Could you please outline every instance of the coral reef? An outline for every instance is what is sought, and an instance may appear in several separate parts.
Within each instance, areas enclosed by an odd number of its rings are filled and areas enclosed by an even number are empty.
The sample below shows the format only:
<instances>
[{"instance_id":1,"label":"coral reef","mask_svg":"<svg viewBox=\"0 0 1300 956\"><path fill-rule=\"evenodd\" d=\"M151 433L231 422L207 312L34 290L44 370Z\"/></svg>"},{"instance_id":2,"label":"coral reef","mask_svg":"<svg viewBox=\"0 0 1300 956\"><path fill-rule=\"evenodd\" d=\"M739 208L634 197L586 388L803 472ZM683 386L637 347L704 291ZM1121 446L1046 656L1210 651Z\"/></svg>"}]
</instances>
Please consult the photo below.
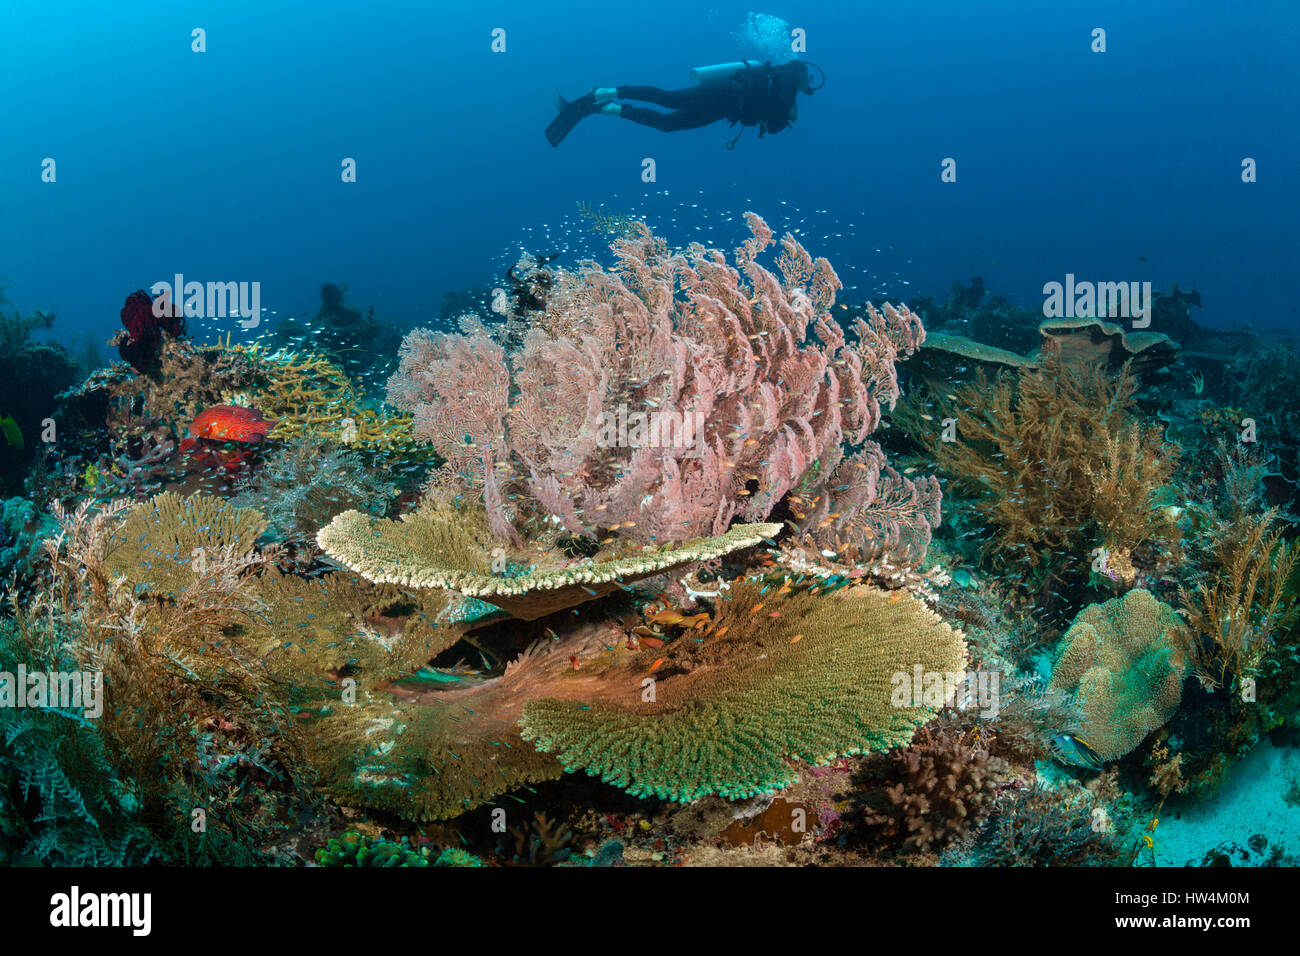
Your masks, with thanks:
<instances>
[{"instance_id":1,"label":"coral reef","mask_svg":"<svg viewBox=\"0 0 1300 956\"><path fill-rule=\"evenodd\" d=\"M1026 571L1022 585L1032 594L1050 584L1081 584L1097 554L1131 562L1138 549L1146 546L1145 571L1158 573L1175 560L1178 531L1161 493L1177 463L1177 447L1164 442L1156 429L1145 427L1131 414L1138 383L1124 368L1114 378L1095 365L1065 366L1052 348L1045 347L1039 368L990 381L981 375L975 385L958 388L952 400L935 399L935 416L909 406L896 418L969 497L969 503L993 530L984 552L994 566ZM955 423L955 440L947 440L936 422L941 418ZM1132 585L1135 573L1124 573L1126 584Z\"/></svg>"},{"instance_id":2,"label":"coral reef","mask_svg":"<svg viewBox=\"0 0 1300 956\"><path fill-rule=\"evenodd\" d=\"M244 478L237 486L230 502L237 506L256 509L264 515L268 524L267 535L295 553L301 561L308 563L317 552L316 535L341 509L360 510L375 516L384 516L398 494L396 486L368 466L361 454L311 437L288 440L267 453L261 468Z\"/></svg>"},{"instance_id":3,"label":"coral reef","mask_svg":"<svg viewBox=\"0 0 1300 956\"><path fill-rule=\"evenodd\" d=\"M971 857L971 862L980 866L1115 866L1129 863L1131 856L1117 827L1104 824L1108 820L1101 800L1085 791L1072 790L1064 793L1037 784L1027 791L1004 803L991 821Z\"/></svg>"},{"instance_id":4,"label":"coral reef","mask_svg":"<svg viewBox=\"0 0 1300 956\"><path fill-rule=\"evenodd\" d=\"M411 418L373 407L345 371L322 353L267 349L255 344L221 346L222 354L245 363L250 370L246 382L225 388L219 403L249 405L276 423L276 437L286 440L309 437L391 457L393 467L400 466L402 455L411 454L418 460L426 460L411 438Z\"/></svg>"},{"instance_id":5,"label":"coral reef","mask_svg":"<svg viewBox=\"0 0 1300 956\"><path fill-rule=\"evenodd\" d=\"M942 306L845 303L833 267L751 213L740 248L672 247L636 217L583 206L582 220L613 242L611 266L529 253L474 293L447 297L448 322L405 335L346 304L344 286L324 285L320 311L242 344L199 345L143 291L128 298L116 342L126 362L81 371L66 350L36 342L53 315L0 313L0 343L14 380L0 409L6 483L28 495L0 502L0 864L94 865L274 863L317 866L1098 865L1156 863L1159 816L1212 795L1267 738L1282 747L1300 739L1300 553L1294 540L1299 410L1291 347L1190 322L1195 293L1157 295L1158 332L1133 332L1099 319L1046 320L989 294L980 279L954 287ZM8 705L22 667L83 673L101 679L103 711ZM1205 844L1185 857L1235 863L1241 851ZM49 359L52 378L36 385L22 367ZM48 415L58 440L35 437Z\"/></svg>"}]
</instances>

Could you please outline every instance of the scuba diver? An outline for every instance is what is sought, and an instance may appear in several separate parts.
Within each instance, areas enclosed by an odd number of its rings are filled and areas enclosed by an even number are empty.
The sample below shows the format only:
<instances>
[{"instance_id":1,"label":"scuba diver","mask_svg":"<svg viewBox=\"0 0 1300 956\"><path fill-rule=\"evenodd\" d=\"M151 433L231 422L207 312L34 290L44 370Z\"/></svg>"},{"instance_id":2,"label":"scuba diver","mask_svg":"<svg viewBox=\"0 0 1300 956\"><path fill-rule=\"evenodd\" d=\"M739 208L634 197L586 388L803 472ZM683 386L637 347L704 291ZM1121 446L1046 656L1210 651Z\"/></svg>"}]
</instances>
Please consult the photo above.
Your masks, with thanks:
<instances>
[{"instance_id":1,"label":"scuba diver","mask_svg":"<svg viewBox=\"0 0 1300 956\"><path fill-rule=\"evenodd\" d=\"M726 119L732 127L740 122L742 129L756 125L760 135L782 131L797 118L796 99L797 93L811 94L825 84L812 85L809 64L797 60L776 66L751 60L698 68L691 71L692 87L667 91L654 86L630 85L594 89L570 102L557 95L558 114L545 131L550 144L556 147L583 118L597 114L616 116L666 132L698 128ZM651 103L672 110L667 113L617 101L630 100ZM729 150L739 138L740 133L726 145Z\"/></svg>"}]
</instances>

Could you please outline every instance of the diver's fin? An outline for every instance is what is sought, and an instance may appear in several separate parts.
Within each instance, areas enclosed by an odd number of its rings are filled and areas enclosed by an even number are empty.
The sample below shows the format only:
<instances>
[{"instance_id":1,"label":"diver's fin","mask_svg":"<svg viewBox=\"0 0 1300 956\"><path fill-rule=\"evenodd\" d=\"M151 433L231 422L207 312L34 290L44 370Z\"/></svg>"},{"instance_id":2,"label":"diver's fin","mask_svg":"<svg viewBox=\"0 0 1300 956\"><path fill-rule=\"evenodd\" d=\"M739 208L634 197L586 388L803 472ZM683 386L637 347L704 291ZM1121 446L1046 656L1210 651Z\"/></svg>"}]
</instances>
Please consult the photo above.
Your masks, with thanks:
<instances>
[{"instance_id":1,"label":"diver's fin","mask_svg":"<svg viewBox=\"0 0 1300 956\"><path fill-rule=\"evenodd\" d=\"M556 99L559 112L546 130L547 139L553 147L558 146L575 126L585 117L595 112L597 108L594 94L590 92L572 101L566 101L557 93Z\"/></svg>"}]
</instances>

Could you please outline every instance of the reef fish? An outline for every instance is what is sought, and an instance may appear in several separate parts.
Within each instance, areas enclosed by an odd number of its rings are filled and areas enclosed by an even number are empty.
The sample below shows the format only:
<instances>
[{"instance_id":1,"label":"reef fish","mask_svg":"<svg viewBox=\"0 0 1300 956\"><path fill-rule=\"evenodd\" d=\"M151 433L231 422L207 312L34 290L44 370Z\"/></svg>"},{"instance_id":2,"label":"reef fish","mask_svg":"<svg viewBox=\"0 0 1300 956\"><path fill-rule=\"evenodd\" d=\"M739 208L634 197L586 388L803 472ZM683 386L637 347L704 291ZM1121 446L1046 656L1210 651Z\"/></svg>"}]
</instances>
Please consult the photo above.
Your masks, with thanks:
<instances>
[{"instance_id":1,"label":"reef fish","mask_svg":"<svg viewBox=\"0 0 1300 956\"><path fill-rule=\"evenodd\" d=\"M0 419L0 432L8 446L19 449L23 449L25 444L21 429L12 416L7 415Z\"/></svg>"},{"instance_id":2,"label":"reef fish","mask_svg":"<svg viewBox=\"0 0 1300 956\"><path fill-rule=\"evenodd\" d=\"M1067 733L1061 733L1053 737L1049 743L1050 752L1058 760L1069 765L1095 770L1100 770L1105 763L1094 749L1080 737Z\"/></svg>"},{"instance_id":3,"label":"reef fish","mask_svg":"<svg viewBox=\"0 0 1300 956\"><path fill-rule=\"evenodd\" d=\"M190 425L189 436L181 444L182 451L194 447L199 438L220 442L237 442L247 444L259 444L275 423L267 419L256 409L230 405L221 405L207 409L198 415Z\"/></svg>"}]
</instances>

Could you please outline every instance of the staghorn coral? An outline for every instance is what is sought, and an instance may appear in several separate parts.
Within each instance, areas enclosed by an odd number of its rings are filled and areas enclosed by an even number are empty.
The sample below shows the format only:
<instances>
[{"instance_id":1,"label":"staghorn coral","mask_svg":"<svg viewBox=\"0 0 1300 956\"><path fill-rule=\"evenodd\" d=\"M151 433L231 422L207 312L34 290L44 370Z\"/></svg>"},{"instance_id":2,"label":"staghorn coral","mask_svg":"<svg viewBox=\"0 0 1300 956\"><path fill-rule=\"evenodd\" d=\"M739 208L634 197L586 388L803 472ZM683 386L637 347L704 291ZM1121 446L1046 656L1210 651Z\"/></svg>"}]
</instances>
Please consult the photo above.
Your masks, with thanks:
<instances>
[{"instance_id":1,"label":"staghorn coral","mask_svg":"<svg viewBox=\"0 0 1300 956\"><path fill-rule=\"evenodd\" d=\"M976 732L935 733L925 728L912 744L895 755L889 775L895 782L884 791L891 805L881 813L869 815L865 821L870 825L883 827L887 838L907 848L924 852L941 850L952 842L968 837L994 808L1000 789L1010 778L1010 764L990 754L988 748L980 743Z\"/></svg>"},{"instance_id":2,"label":"staghorn coral","mask_svg":"<svg viewBox=\"0 0 1300 956\"><path fill-rule=\"evenodd\" d=\"M537 811L525 827L510 827L509 835L512 839L513 851L509 858L511 866L553 866L567 861L572 854L573 833L569 826L549 818L544 811Z\"/></svg>"},{"instance_id":3,"label":"staghorn coral","mask_svg":"<svg viewBox=\"0 0 1300 956\"><path fill-rule=\"evenodd\" d=\"M965 667L964 639L913 598L859 586L819 597L784 586L767 595L757 582L739 581L719 604L711 627L695 639L690 633L664 648L628 654L617 650L567 676L565 693L533 700L523 707L523 736L543 751L554 752L568 770L582 769L639 796L655 795L683 802L712 792L736 799L782 788L795 780L788 757L820 764L837 755L879 750L906 743L942 702L894 706L894 675L918 667L928 672L952 673Z\"/></svg>"},{"instance_id":4,"label":"staghorn coral","mask_svg":"<svg viewBox=\"0 0 1300 956\"><path fill-rule=\"evenodd\" d=\"M1082 713L1085 740L1102 760L1114 760L1130 752L1150 733L1170 720L1182 698L1182 682L1187 670L1187 630L1174 610L1141 588L1101 604L1093 604L1081 611L1060 641L1049 687L1070 694Z\"/></svg>"},{"instance_id":5,"label":"staghorn coral","mask_svg":"<svg viewBox=\"0 0 1300 956\"><path fill-rule=\"evenodd\" d=\"M276 423L275 436L282 439L309 437L403 459L427 461L428 455L413 438L411 417L373 408L343 369L321 353L265 349L257 345L225 345L218 350L247 364L251 371L251 381L224 392L220 402L255 406Z\"/></svg>"},{"instance_id":6,"label":"staghorn coral","mask_svg":"<svg viewBox=\"0 0 1300 956\"><path fill-rule=\"evenodd\" d=\"M447 512L428 508L397 520L376 519L352 510L338 515L316 538L327 555L372 581L416 588L444 588L487 601L521 619L531 620L611 592L636 580L755 546L781 530L776 524L739 525L718 536L658 547L645 547L625 553L606 553L556 566L555 556L535 549L530 563L547 563L516 575L490 573L493 548L506 555L491 536L481 508L467 505Z\"/></svg>"},{"instance_id":7,"label":"staghorn coral","mask_svg":"<svg viewBox=\"0 0 1300 956\"><path fill-rule=\"evenodd\" d=\"M612 246L618 262L611 271L587 262L576 272L556 272L543 312L535 316L520 348L509 353L484 331L452 336L418 329L405 340L398 371L389 382L389 401L414 415L416 432L447 460L445 480L483 497L498 537L515 541L537 523L555 521L572 534L597 535L605 528L642 542L660 542L721 533L733 519L763 521L808 472L828 478L843 456L843 442L861 443L899 396L894 361L914 350L925 337L919 321L905 308L867 306L855 319L852 343L828 314L840 283L827 261L813 258L789 235L783 240L777 276L756 261L773 240L770 228L755 214L746 215L753 235L736 250L734 268L720 252L694 244L676 253L637 221ZM891 515L890 522L927 523L933 511L921 506ZM637 414L655 422L648 430L620 425ZM913 541L925 536L898 529L893 537ZM866 496L850 507L875 506Z\"/></svg>"}]
</instances>

